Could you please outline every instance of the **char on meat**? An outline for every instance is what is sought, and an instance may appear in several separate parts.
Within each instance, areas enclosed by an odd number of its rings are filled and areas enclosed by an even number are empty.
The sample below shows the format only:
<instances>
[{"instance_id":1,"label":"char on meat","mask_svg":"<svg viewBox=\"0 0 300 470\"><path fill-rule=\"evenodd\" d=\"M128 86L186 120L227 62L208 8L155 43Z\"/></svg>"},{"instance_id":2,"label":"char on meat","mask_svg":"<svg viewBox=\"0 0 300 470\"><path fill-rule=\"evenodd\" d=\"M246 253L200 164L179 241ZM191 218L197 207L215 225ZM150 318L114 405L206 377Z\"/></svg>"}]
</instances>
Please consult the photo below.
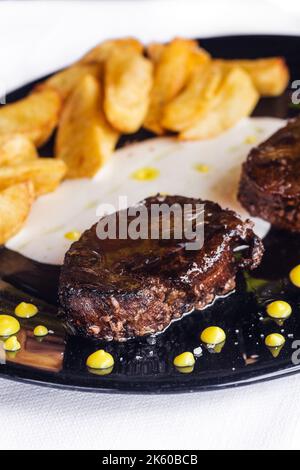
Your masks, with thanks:
<instances>
[{"instance_id":1,"label":"char on meat","mask_svg":"<svg viewBox=\"0 0 300 470\"><path fill-rule=\"evenodd\" d=\"M286 126L278 131L266 141L257 147L251 150L246 161L243 165L238 195L239 200L252 216L258 216L268 221L274 226L281 229L285 229L294 232L300 232L300 117L290 120Z\"/></svg>"},{"instance_id":2,"label":"char on meat","mask_svg":"<svg viewBox=\"0 0 300 470\"><path fill-rule=\"evenodd\" d=\"M225 295L234 289L236 273L241 268L253 269L260 263L264 248L259 238L253 232L250 220L243 222L233 211L221 209L217 203L178 196L162 196L158 195L144 200L138 205L147 207L149 213L153 204L165 204L182 208L186 204L191 204L193 218L197 224L196 204L204 204L204 245L196 250L187 249L188 238L176 239L171 223L169 240L162 236L161 230L158 239L99 239L97 235L97 225L86 231L78 241L74 243L66 254L61 273L59 295L61 308L67 322L74 332L99 339L122 341L135 337L161 332L174 320L195 308L202 310L214 301L216 296ZM121 213L117 212L117 222Z\"/></svg>"}]
</instances>

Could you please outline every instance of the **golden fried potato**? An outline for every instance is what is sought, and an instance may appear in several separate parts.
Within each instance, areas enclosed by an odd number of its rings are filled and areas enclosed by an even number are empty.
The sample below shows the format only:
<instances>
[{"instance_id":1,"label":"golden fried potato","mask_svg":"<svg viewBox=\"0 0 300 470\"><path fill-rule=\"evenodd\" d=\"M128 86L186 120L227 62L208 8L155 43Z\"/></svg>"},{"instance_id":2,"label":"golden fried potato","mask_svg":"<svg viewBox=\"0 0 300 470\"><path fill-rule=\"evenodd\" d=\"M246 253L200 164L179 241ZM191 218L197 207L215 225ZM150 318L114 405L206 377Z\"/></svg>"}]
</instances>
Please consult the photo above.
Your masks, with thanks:
<instances>
[{"instance_id":1,"label":"golden fried potato","mask_svg":"<svg viewBox=\"0 0 300 470\"><path fill-rule=\"evenodd\" d=\"M248 73L239 68L233 68L226 74L217 94L210 104L208 108L200 117L198 122L189 128L179 134L179 138L184 140L197 139L205 139L215 137L227 129L233 126L242 118L250 115L258 102L259 96L257 91Z\"/></svg>"},{"instance_id":2,"label":"golden fried potato","mask_svg":"<svg viewBox=\"0 0 300 470\"><path fill-rule=\"evenodd\" d=\"M223 76L222 69L217 66L206 65L205 63L200 66L195 67L187 84L181 93L165 106L162 117L162 125L167 129L178 132L182 131L192 126L198 122L201 116L208 108L216 95Z\"/></svg>"},{"instance_id":3,"label":"golden fried potato","mask_svg":"<svg viewBox=\"0 0 300 470\"><path fill-rule=\"evenodd\" d=\"M196 47L196 43L192 44L195 49L191 55L191 70L197 65L205 63L211 60L210 54L201 47ZM158 63L160 61L163 52L167 44L158 43L154 42L148 45L146 49L148 57L151 59L154 64Z\"/></svg>"},{"instance_id":4,"label":"golden fried potato","mask_svg":"<svg viewBox=\"0 0 300 470\"><path fill-rule=\"evenodd\" d=\"M137 39L130 37L125 38L115 39L103 41L84 55L80 60L81 63L90 63L94 62L101 63L105 62L114 50L117 47L125 51L128 50L134 51L138 53L142 53L143 49L143 45Z\"/></svg>"},{"instance_id":5,"label":"golden fried potato","mask_svg":"<svg viewBox=\"0 0 300 470\"><path fill-rule=\"evenodd\" d=\"M216 60L216 63L228 70L233 67L240 67L249 73L257 90L261 96L278 96L284 92L288 85L290 76L289 74L289 70L284 59L280 57L275 57L271 58L250 60Z\"/></svg>"},{"instance_id":6,"label":"golden fried potato","mask_svg":"<svg viewBox=\"0 0 300 470\"><path fill-rule=\"evenodd\" d=\"M154 72L154 82L151 96L149 109L144 123L144 127L158 134L163 134L164 130L161 124L162 111L165 104L175 97L182 89L186 83L190 70L191 53L198 47L195 41L177 38L165 46L159 60L155 65Z\"/></svg>"},{"instance_id":7,"label":"golden fried potato","mask_svg":"<svg viewBox=\"0 0 300 470\"><path fill-rule=\"evenodd\" d=\"M0 107L0 135L22 134L27 137L37 146L39 146L46 142L52 133L58 122L59 113L61 108L61 100L57 92L51 89L43 89L35 91L26 97L14 103L5 105Z\"/></svg>"},{"instance_id":8,"label":"golden fried potato","mask_svg":"<svg viewBox=\"0 0 300 470\"><path fill-rule=\"evenodd\" d=\"M113 127L124 133L134 133L141 127L148 109L153 79L153 68L152 63L139 52L126 50L126 51L116 46L116 48L107 60L105 66L104 93L104 109L107 119Z\"/></svg>"},{"instance_id":9,"label":"golden fried potato","mask_svg":"<svg viewBox=\"0 0 300 470\"><path fill-rule=\"evenodd\" d=\"M148 44L146 48L147 56L151 59L154 64L158 63L160 61L161 57L166 45L161 43L154 42L149 44Z\"/></svg>"},{"instance_id":10,"label":"golden fried potato","mask_svg":"<svg viewBox=\"0 0 300 470\"><path fill-rule=\"evenodd\" d=\"M34 198L34 189L32 183L29 181L26 182L15 184L0 192L0 244L4 244L10 238L18 232L22 227L29 214Z\"/></svg>"},{"instance_id":11,"label":"golden fried potato","mask_svg":"<svg viewBox=\"0 0 300 470\"><path fill-rule=\"evenodd\" d=\"M75 64L53 75L39 86L42 87L46 86L53 88L58 92L62 100L65 101L81 79L88 73L98 78L100 77L102 68L100 64L96 63L89 64Z\"/></svg>"},{"instance_id":12,"label":"golden fried potato","mask_svg":"<svg viewBox=\"0 0 300 470\"><path fill-rule=\"evenodd\" d=\"M16 165L25 162L34 160L38 158L38 154L34 145L28 138L21 134L15 134L17 135L0 136L0 166L9 165Z\"/></svg>"},{"instance_id":13,"label":"golden fried potato","mask_svg":"<svg viewBox=\"0 0 300 470\"><path fill-rule=\"evenodd\" d=\"M34 186L35 195L37 196L54 191L64 177L66 172L66 167L65 163L59 160L55 160L54 158L40 158L35 160L30 161L17 165L0 167L0 190L8 187L16 183L20 183L26 181L32 181Z\"/></svg>"},{"instance_id":14,"label":"golden fried potato","mask_svg":"<svg viewBox=\"0 0 300 470\"><path fill-rule=\"evenodd\" d=\"M112 153L118 140L119 134L116 130L112 128L106 119L103 110L103 95L100 83L92 75L86 75L79 83L69 98L63 110L57 132L55 157L66 162L68 168L67 173L67 178L92 177L106 161Z\"/></svg>"}]
</instances>

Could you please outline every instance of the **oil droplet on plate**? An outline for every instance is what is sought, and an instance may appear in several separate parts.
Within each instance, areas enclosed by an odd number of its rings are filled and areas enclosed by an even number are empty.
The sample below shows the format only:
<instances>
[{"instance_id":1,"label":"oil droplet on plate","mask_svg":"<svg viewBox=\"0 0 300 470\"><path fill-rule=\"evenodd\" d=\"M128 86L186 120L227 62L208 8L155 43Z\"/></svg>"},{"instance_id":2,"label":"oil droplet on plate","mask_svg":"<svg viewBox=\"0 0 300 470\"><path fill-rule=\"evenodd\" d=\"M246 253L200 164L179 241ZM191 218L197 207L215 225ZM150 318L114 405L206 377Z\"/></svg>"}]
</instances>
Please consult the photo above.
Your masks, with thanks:
<instances>
[{"instance_id":1,"label":"oil droplet on plate","mask_svg":"<svg viewBox=\"0 0 300 470\"><path fill-rule=\"evenodd\" d=\"M153 167L144 167L132 173L131 177L136 180L141 181L150 181L156 179L159 175L159 170Z\"/></svg>"},{"instance_id":2,"label":"oil droplet on plate","mask_svg":"<svg viewBox=\"0 0 300 470\"><path fill-rule=\"evenodd\" d=\"M210 171L210 167L208 165L199 163L200 164L195 164L194 167L195 170L200 173L208 173Z\"/></svg>"}]
</instances>

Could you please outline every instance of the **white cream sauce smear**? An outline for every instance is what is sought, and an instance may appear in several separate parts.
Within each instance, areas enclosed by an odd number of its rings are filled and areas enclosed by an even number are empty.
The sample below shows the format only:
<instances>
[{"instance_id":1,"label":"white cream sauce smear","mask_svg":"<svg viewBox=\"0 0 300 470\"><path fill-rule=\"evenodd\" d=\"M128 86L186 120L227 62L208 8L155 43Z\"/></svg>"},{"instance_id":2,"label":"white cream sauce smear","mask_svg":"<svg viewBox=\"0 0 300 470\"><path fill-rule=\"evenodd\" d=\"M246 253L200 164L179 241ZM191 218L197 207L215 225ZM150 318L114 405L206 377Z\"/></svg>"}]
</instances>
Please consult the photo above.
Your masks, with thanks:
<instances>
[{"instance_id":1,"label":"white cream sauce smear","mask_svg":"<svg viewBox=\"0 0 300 470\"><path fill-rule=\"evenodd\" d=\"M236 198L241 165L245 160L251 148L259 144L285 124L283 120L272 118L248 118L243 120L235 127L216 138L204 141L182 142L169 138L157 138L130 145L117 151L106 165L93 179L67 180L54 192L39 198L34 204L30 215L23 229L7 243L7 247L37 261L53 264L62 264L65 254L72 242L64 237L66 233L74 230L82 232L98 221L97 209L102 204L113 204L118 210L118 196L127 196L129 206L155 193L174 194L212 200L217 202L224 208L233 209L245 219L248 215ZM269 229L269 224L259 219L253 219L255 223L255 230L258 235L265 236ZM143 168L151 168L152 178L142 180L134 177Z\"/></svg>"}]
</instances>

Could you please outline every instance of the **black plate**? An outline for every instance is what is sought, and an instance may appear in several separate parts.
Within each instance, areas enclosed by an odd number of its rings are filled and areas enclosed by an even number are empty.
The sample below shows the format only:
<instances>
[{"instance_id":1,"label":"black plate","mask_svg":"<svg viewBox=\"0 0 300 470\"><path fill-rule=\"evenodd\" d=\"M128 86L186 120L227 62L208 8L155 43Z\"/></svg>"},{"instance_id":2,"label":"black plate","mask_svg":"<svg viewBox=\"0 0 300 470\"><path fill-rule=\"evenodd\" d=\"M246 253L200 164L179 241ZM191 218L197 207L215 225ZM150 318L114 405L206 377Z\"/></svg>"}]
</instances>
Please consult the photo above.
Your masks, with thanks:
<instances>
[{"instance_id":1,"label":"black plate","mask_svg":"<svg viewBox=\"0 0 300 470\"><path fill-rule=\"evenodd\" d=\"M292 362L293 341L300 338L300 292L288 282L288 271L300 261L300 236L272 230L265 239L266 253L261 266L249 278L242 273L238 278L236 291L226 298L217 300L214 305L203 312L196 312L171 325L166 332L152 339L133 340L122 344L97 342L66 335L63 326L56 316L56 293L59 268L34 262L4 248L0 249L0 302L2 313L11 313L18 302L29 299L38 305L41 313L35 318L23 321L19 339L23 347L15 356L7 355L6 364L0 365L0 375L15 379L44 385L93 391L165 393L215 389L243 385L296 373L300 366ZM297 74L300 69L300 38L284 36L238 36L206 39L201 40L201 45L217 57L234 58L253 58L280 55L285 57L291 70L292 80L299 78ZM223 327L227 334L227 340L220 354L203 351L203 355L197 359L193 372L184 374L175 369L172 363L174 356L183 351L199 347L199 333L207 326L213 324ZM261 100L253 115L287 118L300 112L291 105L289 90L282 97ZM89 354L102 346L112 353L115 359L115 367L109 375L103 376L95 375L86 370L85 361ZM265 317L265 305L268 301L281 298L289 301L293 308L293 314L282 326ZM281 331L287 339L285 346L275 358L264 345L264 336L269 333ZM31 333L35 324L45 323L55 333L38 342ZM22 98L36 82L22 87L9 95L8 102ZM133 136L123 136L118 145L152 136L144 130ZM41 155L50 155L52 142L41 150Z\"/></svg>"}]
</instances>

